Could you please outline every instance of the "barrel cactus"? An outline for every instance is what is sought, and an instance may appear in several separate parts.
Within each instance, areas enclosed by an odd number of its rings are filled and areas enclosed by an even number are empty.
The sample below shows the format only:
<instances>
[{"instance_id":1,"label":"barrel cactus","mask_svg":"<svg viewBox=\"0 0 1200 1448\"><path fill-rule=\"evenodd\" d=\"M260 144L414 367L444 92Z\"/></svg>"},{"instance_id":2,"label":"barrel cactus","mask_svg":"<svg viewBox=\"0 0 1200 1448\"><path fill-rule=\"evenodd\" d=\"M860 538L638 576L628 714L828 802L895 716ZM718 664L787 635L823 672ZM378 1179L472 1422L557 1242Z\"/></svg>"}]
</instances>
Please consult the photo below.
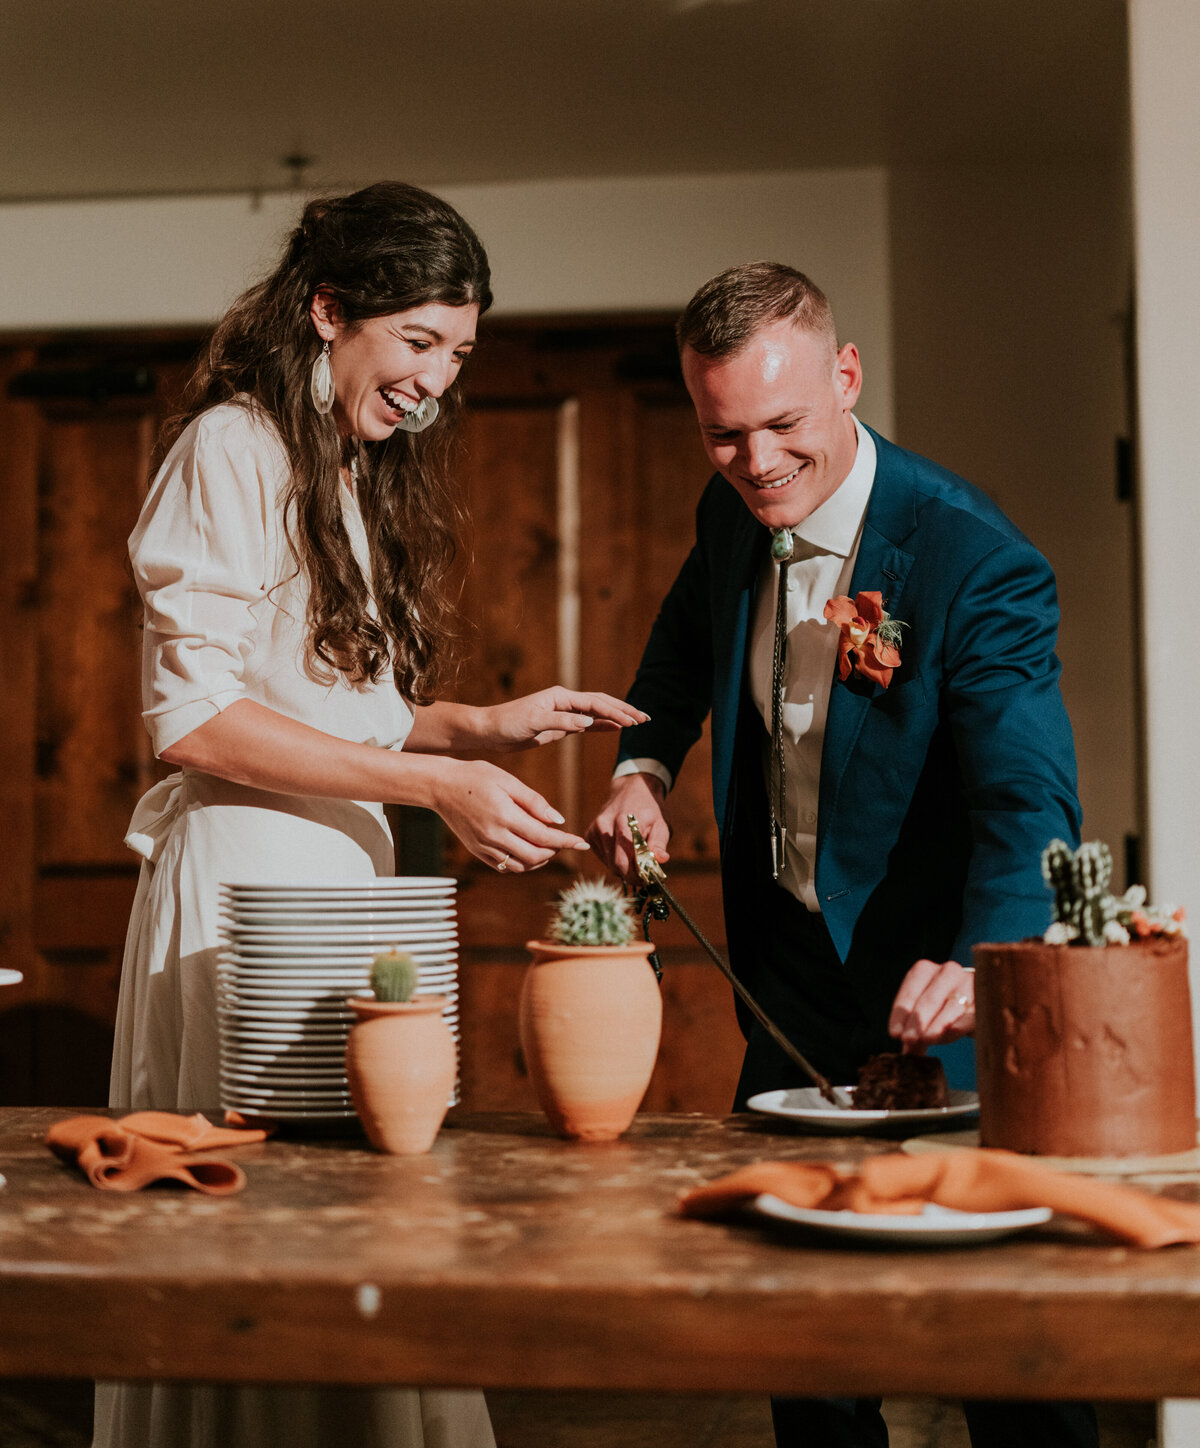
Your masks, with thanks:
<instances>
[{"instance_id":1,"label":"barrel cactus","mask_svg":"<svg viewBox=\"0 0 1200 1448\"><path fill-rule=\"evenodd\" d=\"M418 966L411 956L394 949L375 956L371 970L370 983L377 1001L391 1003L406 1002L411 999L418 983Z\"/></svg>"},{"instance_id":2,"label":"barrel cactus","mask_svg":"<svg viewBox=\"0 0 1200 1448\"><path fill-rule=\"evenodd\" d=\"M551 938L561 944L576 946L625 946L634 938L635 926L629 901L618 887L603 880L580 880L560 893L549 933Z\"/></svg>"}]
</instances>

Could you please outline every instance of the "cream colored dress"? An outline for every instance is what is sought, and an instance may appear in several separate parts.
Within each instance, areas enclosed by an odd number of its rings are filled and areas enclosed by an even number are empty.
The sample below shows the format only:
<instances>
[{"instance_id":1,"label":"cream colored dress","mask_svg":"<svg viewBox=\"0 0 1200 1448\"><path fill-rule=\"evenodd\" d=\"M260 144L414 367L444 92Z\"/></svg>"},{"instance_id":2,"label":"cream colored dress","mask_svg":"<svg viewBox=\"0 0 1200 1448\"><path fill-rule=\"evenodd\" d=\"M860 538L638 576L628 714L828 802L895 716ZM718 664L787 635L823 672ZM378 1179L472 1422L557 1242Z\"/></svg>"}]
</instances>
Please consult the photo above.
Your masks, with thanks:
<instances>
[{"instance_id":1,"label":"cream colored dress","mask_svg":"<svg viewBox=\"0 0 1200 1448\"><path fill-rule=\"evenodd\" d=\"M389 674L370 686L323 680L306 667L306 589L284 531L280 499L289 470L274 426L238 403L206 411L184 431L159 471L129 544L133 568L145 607L143 713L157 755L240 697L247 698L332 735L385 748L402 748L413 718ZM215 1107L219 1098L215 979L219 882L370 877L394 872L392 842L380 804L272 794L186 769L151 789L136 808L126 842L144 858L127 939L119 1002L109 1104L119 1109L157 1108L190 1111ZM478 1392L201 1388L100 1384L97 1389L95 1448L427 1448L492 1448L494 1442L482 1396ZM365 577L371 576L363 524L352 492L343 489L343 518Z\"/></svg>"}]
</instances>

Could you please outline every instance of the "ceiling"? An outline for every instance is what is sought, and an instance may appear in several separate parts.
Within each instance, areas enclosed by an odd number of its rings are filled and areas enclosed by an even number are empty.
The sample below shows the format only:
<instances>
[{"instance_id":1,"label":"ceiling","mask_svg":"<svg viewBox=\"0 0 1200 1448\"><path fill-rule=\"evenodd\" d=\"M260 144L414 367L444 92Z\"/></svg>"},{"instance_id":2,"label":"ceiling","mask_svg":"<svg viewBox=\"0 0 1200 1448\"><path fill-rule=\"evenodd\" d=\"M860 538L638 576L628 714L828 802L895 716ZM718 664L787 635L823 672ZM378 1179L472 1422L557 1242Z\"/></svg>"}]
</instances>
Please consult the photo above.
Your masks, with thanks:
<instances>
[{"instance_id":1,"label":"ceiling","mask_svg":"<svg viewBox=\"0 0 1200 1448\"><path fill-rule=\"evenodd\" d=\"M317 189L388 177L452 184L541 177L690 173L957 161L1010 163L1107 156L1127 144L1126 20L1124 0L429 0L421 6L384 0L109 0L6 0L0 10L0 199L280 189L297 179ZM291 154L312 158L297 178L282 159Z\"/></svg>"}]
</instances>

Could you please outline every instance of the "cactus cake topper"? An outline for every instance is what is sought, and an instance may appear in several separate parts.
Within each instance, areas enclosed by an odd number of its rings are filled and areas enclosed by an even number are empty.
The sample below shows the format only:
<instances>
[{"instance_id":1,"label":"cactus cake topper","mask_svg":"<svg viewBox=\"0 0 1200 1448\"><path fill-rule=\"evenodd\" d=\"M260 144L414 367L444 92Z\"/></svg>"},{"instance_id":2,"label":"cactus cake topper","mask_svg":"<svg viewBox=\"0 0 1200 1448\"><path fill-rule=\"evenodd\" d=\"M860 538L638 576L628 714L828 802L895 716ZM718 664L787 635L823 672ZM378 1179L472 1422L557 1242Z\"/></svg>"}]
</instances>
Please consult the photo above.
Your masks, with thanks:
<instances>
[{"instance_id":1,"label":"cactus cake topper","mask_svg":"<svg viewBox=\"0 0 1200 1448\"><path fill-rule=\"evenodd\" d=\"M1146 905L1145 886L1131 885L1122 896L1113 896L1109 888L1112 875L1112 853L1102 841L1086 842L1075 851L1062 839L1054 839L1042 854L1042 874L1054 895L1054 920L1043 937L1047 944L1077 944L1097 947L1128 944L1134 938L1183 933L1184 910Z\"/></svg>"},{"instance_id":2,"label":"cactus cake topper","mask_svg":"<svg viewBox=\"0 0 1200 1448\"><path fill-rule=\"evenodd\" d=\"M618 887L601 879L581 880L560 892L549 932L551 938L561 944L577 946L626 946L634 938L635 928L629 901Z\"/></svg>"}]
</instances>

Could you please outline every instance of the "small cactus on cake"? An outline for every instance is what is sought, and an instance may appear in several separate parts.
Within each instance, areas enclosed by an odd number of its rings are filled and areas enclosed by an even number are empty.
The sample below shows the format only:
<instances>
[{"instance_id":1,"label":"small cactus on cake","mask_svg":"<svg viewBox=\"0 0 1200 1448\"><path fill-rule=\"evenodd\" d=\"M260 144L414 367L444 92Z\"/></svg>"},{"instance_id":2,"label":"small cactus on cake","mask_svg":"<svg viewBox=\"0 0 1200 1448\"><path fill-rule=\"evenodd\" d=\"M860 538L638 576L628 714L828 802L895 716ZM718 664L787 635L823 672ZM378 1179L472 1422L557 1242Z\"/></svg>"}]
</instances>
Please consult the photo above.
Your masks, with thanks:
<instances>
[{"instance_id":1,"label":"small cactus on cake","mask_svg":"<svg viewBox=\"0 0 1200 1448\"><path fill-rule=\"evenodd\" d=\"M370 983L377 1001L391 1003L408 1002L412 997L418 982L418 967L412 957L394 948L375 956L370 975Z\"/></svg>"},{"instance_id":2,"label":"small cactus on cake","mask_svg":"<svg viewBox=\"0 0 1200 1448\"><path fill-rule=\"evenodd\" d=\"M1054 916L1056 923L1070 919L1070 908L1073 891L1073 869L1074 853L1068 844L1060 839L1055 839L1045 849L1042 856L1042 874L1047 884L1054 892Z\"/></svg>"},{"instance_id":3,"label":"small cactus on cake","mask_svg":"<svg viewBox=\"0 0 1200 1448\"><path fill-rule=\"evenodd\" d=\"M634 923L629 902L618 887L600 879L579 881L560 892L549 932L551 938L561 944L576 946L620 946L628 944L634 937Z\"/></svg>"},{"instance_id":4,"label":"small cactus on cake","mask_svg":"<svg viewBox=\"0 0 1200 1448\"><path fill-rule=\"evenodd\" d=\"M1116 915L1115 902L1108 888L1112 874L1112 859L1110 849L1102 841L1083 843L1075 854L1073 868L1077 906L1077 923L1080 936L1090 946L1101 946L1107 943L1105 927Z\"/></svg>"},{"instance_id":5,"label":"small cactus on cake","mask_svg":"<svg viewBox=\"0 0 1200 1448\"><path fill-rule=\"evenodd\" d=\"M1112 873L1112 854L1103 842L1087 842L1075 850L1058 838L1048 845L1042 856L1042 875L1054 893L1054 919L1043 939L1050 944L1077 944L1096 946L1128 944L1133 937L1182 933L1184 913L1181 909L1148 907L1145 888L1139 885L1130 886L1123 896L1114 897L1109 890Z\"/></svg>"}]
</instances>

